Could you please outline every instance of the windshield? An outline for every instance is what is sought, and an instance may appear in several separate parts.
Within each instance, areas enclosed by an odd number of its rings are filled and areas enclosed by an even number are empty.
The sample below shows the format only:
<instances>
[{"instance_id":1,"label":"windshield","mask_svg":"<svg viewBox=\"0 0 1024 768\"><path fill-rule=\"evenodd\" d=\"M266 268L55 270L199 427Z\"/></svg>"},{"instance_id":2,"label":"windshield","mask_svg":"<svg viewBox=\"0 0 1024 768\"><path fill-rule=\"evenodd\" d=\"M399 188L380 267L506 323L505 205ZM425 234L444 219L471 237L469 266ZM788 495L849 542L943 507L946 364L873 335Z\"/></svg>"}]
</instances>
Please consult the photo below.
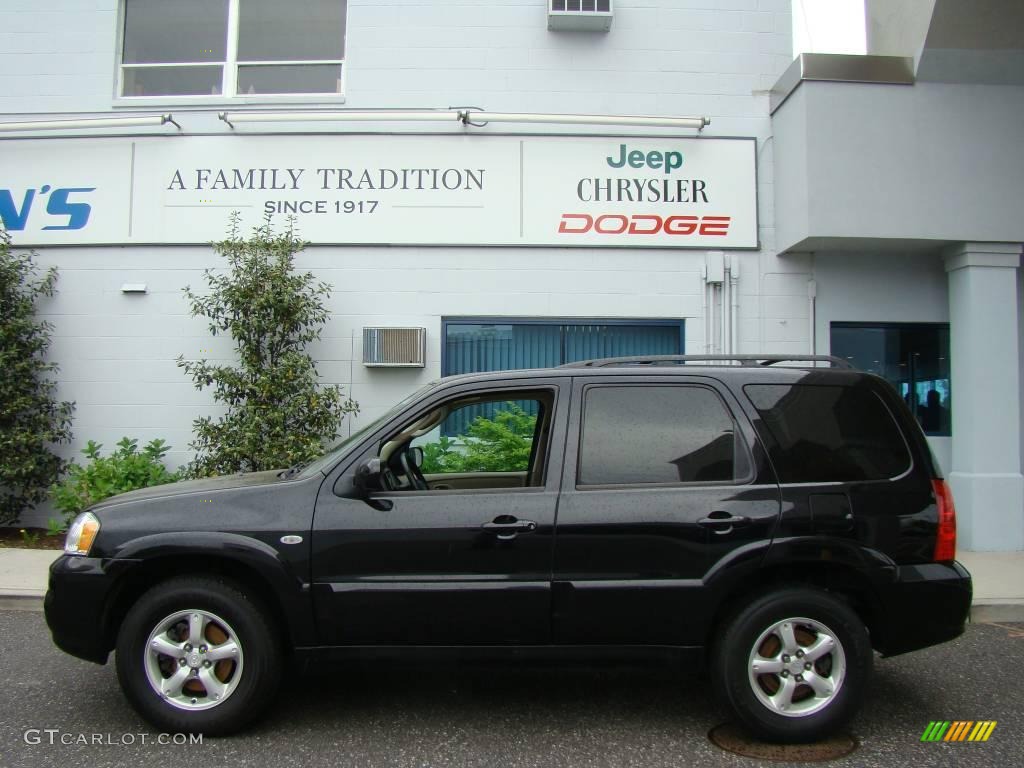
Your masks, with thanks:
<instances>
[{"instance_id":1,"label":"windshield","mask_svg":"<svg viewBox=\"0 0 1024 768\"><path fill-rule=\"evenodd\" d=\"M349 436L326 451L324 455L305 466L299 476L308 477L318 472L325 473L335 462L339 460L349 446L356 443L363 437L394 416L414 401L417 400L438 384L440 380L435 380L416 390L379 417L356 431Z\"/></svg>"}]
</instances>

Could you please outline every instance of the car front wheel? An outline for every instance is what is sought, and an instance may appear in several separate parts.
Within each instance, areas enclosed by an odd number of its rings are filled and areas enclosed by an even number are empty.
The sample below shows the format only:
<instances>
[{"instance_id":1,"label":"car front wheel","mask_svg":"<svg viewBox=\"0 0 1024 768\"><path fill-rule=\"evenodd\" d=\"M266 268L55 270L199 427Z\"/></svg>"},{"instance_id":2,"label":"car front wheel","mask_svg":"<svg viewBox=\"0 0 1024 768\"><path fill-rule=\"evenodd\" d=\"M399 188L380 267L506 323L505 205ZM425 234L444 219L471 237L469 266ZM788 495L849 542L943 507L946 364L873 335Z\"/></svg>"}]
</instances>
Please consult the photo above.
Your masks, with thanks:
<instances>
[{"instance_id":1,"label":"car front wheel","mask_svg":"<svg viewBox=\"0 0 1024 768\"><path fill-rule=\"evenodd\" d=\"M716 647L714 670L720 694L727 707L750 732L763 739L781 742L809 742L833 735L859 708L872 667L873 655L867 631L856 613L839 598L818 589L790 588L769 592L738 611L727 625Z\"/></svg>"},{"instance_id":2,"label":"car front wheel","mask_svg":"<svg viewBox=\"0 0 1024 768\"><path fill-rule=\"evenodd\" d=\"M117 642L116 666L121 687L137 711L155 726L166 732L185 732L215 735L238 730L262 712L272 699L280 680L281 644L270 624L264 607L237 586L214 578L178 578L158 585L143 595L129 612L121 626Z\"/></svg>"}]
</instances>

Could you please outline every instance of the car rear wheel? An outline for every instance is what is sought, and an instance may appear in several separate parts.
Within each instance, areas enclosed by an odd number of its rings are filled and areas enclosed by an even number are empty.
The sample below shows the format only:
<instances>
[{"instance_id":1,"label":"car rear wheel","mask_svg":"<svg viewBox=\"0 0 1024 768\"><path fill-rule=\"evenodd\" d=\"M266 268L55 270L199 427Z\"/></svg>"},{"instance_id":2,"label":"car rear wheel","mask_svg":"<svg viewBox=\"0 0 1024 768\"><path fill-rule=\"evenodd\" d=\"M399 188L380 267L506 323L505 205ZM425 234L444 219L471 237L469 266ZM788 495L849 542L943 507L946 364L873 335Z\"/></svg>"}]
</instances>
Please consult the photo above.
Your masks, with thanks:
<instances>
[{"instance_id":1,"label":"car rear wheel","mask_svg":"<svg viewBox=\"0 0 1024 768\"><path fill-rule=\"evenodd\" d=\"M268 619L265 608L236 585L210 577L175 579L156 586L142 596L127 614L118 634L116 661L118 677L123 691L140 714L162 731L220 734L238 730L261 713L272 700L281 677L281 644Z\"/></svg>"},{"instance_id":2,"label":"car rear wheel","mask_svg":"<svg viewBox=\"0 0 1024 768\"><path fill-rule=\"evenodd\" d=\"M727 624L714 654L714 672L721 699L744 727L762 739L783 742L809 742L834 734L859 708L872 667L873 655L867 631L856 613L840 599L824 591L805 588L790 588L769 592L738 611Z\"/></svg>"}]
</instances>

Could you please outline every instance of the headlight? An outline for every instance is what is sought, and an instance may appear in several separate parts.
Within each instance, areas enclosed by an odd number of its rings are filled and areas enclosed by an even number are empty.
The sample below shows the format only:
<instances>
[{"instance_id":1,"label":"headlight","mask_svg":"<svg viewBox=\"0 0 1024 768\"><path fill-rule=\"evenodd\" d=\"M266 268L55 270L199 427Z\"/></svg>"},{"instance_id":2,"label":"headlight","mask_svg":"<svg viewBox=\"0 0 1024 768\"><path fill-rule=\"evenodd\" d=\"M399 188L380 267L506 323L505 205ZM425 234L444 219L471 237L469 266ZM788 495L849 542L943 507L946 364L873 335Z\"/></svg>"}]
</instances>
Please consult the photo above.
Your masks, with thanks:
<instances>
[{"instance_id":1,"label":"headlight","mask_svg":"<svg viewBox=\"0 0 1024 768\"><path fill-rule=\"evenodd\" d=\"M83 512L77 516L68 531L64 547L65 554L87 556L100 529L100 524L96 516L89 512Z\"/></svg>"}]
</instances>

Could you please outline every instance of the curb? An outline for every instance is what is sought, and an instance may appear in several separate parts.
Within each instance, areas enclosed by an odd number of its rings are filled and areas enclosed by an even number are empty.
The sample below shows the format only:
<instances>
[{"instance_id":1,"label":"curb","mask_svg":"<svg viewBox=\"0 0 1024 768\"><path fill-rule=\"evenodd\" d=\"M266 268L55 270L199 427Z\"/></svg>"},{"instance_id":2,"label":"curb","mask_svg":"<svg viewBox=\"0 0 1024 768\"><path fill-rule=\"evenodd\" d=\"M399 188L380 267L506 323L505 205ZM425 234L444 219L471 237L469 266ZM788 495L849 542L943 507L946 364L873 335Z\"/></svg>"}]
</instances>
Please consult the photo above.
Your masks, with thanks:
<instances>
[{"instance_id":1,"label":"curb","mask_svg":"<svg viewBox=\"0 0 1024 768\"><path fill-rule=\"evenodd\" d=\"M1024 622L1024 600L1013 599L993 600L984 599L973 602L970 613L971 623L1014 622Z\"/></svg>"},{"instance_id":2,"label":"curb","mask_svg":"<svg viewBox=\"0 0 1024 768\"><path fill-rule=\"evenodd\" d=\"M6 590L0 591L0 610L26 611L41 612L43 608L44 590L26 590Z\"/></svg>"}]
</instances>

